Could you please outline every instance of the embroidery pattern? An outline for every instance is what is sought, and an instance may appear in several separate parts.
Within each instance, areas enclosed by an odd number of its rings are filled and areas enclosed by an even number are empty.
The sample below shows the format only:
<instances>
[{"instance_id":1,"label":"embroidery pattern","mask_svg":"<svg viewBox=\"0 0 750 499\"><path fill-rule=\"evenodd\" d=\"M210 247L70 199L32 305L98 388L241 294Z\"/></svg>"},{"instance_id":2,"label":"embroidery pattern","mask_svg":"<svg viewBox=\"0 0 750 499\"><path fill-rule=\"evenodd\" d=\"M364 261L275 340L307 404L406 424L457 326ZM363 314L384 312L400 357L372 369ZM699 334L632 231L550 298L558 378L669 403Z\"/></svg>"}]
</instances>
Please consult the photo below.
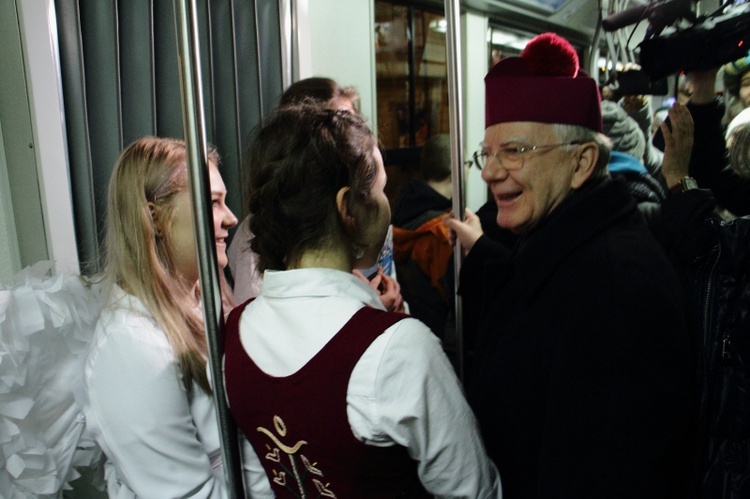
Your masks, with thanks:
<instances>
[{"instance_id":1,"label":"embroidery pattern","mask_svg":"<svg viewBox=\"0 0 750 499\"><path fill-rule=\"evenodd\" d=\"M336 498L335 493L329 488L331 483L324 483L321 479L325 477L323 471L316 467L316 462L311 463L309 459L301 453L302 447L306 445L307 441L301 440L290 446L282 442L279 437L284 438L287 434L287 429L285 424L279 416L274 416L273 423L275 433L263 427L258 427L257 431L267 436L276 447L266 444L268 452L265 456L266 460L277 463L280 469L272 469L273 476L272 481L276 484L285 488L300 499L307 499L308 497L304 484L309 479L315 487L318 497ZM289 459L289 467L286 463L286 459L282 459L282 453Z\"/></svg>"}]
</instances>

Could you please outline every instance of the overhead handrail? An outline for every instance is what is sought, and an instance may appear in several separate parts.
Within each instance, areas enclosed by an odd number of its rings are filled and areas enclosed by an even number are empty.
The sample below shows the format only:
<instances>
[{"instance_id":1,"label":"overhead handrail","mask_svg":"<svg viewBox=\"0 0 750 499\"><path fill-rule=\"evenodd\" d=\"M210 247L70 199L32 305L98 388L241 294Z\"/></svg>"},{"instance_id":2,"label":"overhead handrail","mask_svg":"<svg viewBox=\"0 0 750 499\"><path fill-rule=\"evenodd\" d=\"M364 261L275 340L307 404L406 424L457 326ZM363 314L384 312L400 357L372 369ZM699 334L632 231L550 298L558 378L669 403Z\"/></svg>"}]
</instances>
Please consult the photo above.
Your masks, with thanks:
<instances>
[{"instance_id":1,"label":"overhead handrail","mask_svg":"<svg viewBox=\"0 0 750 499\"><path fill-rule=\"evenodd\" d=\"M237 429L228 409L222 371L224 321L212 213L208 209L211 205L210 183L208 171L208 152L205 128L204 102L202 86L200 56L197 27L197 13L195 0L175 0L175 17L180 75L184 130L188 161L188 179L191 202L194 215L194 226L198 256L200 285L208 349L208 359L212 381L213 397L219 428L224 472L229 496L233 498L244 497L241 469L241 461Z\"/></svg>"}]
</instances>

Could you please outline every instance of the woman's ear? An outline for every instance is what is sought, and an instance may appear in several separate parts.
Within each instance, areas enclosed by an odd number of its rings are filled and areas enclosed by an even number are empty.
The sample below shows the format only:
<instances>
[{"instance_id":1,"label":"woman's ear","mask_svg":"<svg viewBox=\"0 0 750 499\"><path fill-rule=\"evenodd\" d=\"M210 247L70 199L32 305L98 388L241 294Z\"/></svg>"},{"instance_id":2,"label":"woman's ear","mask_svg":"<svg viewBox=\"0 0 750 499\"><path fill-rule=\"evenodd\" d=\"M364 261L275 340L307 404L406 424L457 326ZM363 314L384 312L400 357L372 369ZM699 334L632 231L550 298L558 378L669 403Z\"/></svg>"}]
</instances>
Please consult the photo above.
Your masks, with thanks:
<instances>
[{"instance_id":1,"label":"woman's ear","mask_svg":"<svg viewBox=\"0 0 750 499\"><path fill-rule=\"evenodd\" d=\"M595 142L591 141L580 145L575 154L574 159L576 163L571 182L572 189L578 189L590 178L594 171L599 157L599 149Z\"/></svg>"},{"instance_id":2,"label":"woman's ear","mask_svg":"<svg viewBox=\"0 0 750 499\"><path fill-rule=\"evenodd\" d=\"M352 211L350 204L351 196L351 189L347 186L342 188L337 192L336 199L337 209L340 217L345 227L350 230L354 230L356 226L356 219Z\"/></svg>"},{"instance_id":3,"label":"woman's ear","mask_svg":"<svg viewBox=\"0 0 750 499\"><path fill-rule=\"evenodd\" d=\"M153 230L156 237L162 237L162 224L161 209L155 203L151 202L147 202L150 213Z\"/></svg>"}]
</instances>

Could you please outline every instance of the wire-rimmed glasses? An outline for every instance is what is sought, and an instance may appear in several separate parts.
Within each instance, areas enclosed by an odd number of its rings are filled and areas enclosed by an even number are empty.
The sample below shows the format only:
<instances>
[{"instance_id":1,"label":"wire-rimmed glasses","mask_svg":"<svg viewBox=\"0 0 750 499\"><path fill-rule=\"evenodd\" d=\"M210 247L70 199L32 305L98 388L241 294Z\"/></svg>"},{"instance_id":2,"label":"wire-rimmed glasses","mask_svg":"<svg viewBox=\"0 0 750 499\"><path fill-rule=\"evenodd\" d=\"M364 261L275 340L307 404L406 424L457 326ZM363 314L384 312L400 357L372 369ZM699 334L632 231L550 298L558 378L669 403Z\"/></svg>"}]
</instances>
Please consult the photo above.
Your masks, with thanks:
<instances>
[{"instance_id":1,"label":"wire-rimmed glasses","mask_svg":"<svg viewBox=\"0 0 750 499\"><path fill-rule=\"evenodd\" d=\"M491 157L500 162L503 167L507 170L517 170L523 167L524 154L540 150L552 149L552 148L583 144L586 141L578 140L568 142L555 144L530 146L513 142L500 145L496 152L485 151L482 143L483 149L476 151L473 155L474 163L481 171L484 167Z\"/></svg>"}]
</instances>

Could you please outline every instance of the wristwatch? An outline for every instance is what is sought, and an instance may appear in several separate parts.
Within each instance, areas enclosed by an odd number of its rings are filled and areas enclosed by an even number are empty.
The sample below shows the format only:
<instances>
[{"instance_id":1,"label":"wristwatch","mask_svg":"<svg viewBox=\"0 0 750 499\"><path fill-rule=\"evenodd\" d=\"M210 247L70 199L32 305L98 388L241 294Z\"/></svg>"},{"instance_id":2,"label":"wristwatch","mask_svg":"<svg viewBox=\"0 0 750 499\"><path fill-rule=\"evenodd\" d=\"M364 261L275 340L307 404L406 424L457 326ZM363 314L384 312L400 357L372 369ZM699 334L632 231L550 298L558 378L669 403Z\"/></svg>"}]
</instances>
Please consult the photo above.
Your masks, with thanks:
<instances>
[{"instance_id":1,"label":"wristwatch","mask_svg":"<svg viewBox=\"0 0 750 499\"><path fill-rule=\"evenodd\" d=\"M679 183L673 186L670 190L673 193L680 193L699 188L697 182L694 178L687 176L680 178Z\"/></svg>"}]
</instances>

